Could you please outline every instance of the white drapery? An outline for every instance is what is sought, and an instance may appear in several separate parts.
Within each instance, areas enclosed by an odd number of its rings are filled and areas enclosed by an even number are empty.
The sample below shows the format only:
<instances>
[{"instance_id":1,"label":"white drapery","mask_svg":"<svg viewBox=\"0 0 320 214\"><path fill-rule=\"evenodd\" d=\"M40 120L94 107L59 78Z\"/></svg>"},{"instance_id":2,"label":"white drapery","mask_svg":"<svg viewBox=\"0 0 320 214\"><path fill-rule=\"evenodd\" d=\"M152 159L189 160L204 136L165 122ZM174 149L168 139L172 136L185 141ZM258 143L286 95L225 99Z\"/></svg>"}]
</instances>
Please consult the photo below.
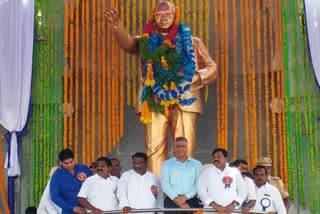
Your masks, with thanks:
<instances>
[{"instance_id":1,"label":"white drapery","mask_svg":"<svg viewBox=\"0 0 320 214\"><path fill-rule=\"evenodd\" d=\"M0 84L0 124L12 133L10 145L10 160L6 160L11 164L8 170L8 176L15 176L20 175L20 169L18 161L18 149L16 132L22 131L27 121L31 89L32 67L33 40L34 22L34 0L0 0Z\"/></svg>"},{"instance_id":2,"label":"white drapery","mask_svg":"<svg viewBox=\"0 0 320 214\"><path fill-rule=\"evenodd\" d=\"M312 62L312 63L317 81L319 86L320 86L320 1L318 0L305 0L306 19L307 23L308 37L310 51Z\"/></svg>"}]
</instances>

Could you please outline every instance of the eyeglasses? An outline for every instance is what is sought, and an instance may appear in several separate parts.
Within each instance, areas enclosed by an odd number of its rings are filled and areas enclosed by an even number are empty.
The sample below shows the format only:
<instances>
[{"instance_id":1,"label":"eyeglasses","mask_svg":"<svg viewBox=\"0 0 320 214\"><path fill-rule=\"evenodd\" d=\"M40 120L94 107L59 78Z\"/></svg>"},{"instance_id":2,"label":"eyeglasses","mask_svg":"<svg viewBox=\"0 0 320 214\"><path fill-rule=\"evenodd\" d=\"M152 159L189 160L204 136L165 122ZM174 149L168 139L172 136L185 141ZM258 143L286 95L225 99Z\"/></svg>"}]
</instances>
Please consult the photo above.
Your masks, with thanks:
<instances>
[{"instance_id":1,"label":"eyeglasses","mask_svg":"<svg viewBox=\"0 0 320 214\"><path fill-rule=\"evenodd\" d=\"M155 13L155 18L159 19L165 17L163 18L168 18L169 19L173 17L173 13L169 11L160 11Z\"/></svg>"}]
</instances>

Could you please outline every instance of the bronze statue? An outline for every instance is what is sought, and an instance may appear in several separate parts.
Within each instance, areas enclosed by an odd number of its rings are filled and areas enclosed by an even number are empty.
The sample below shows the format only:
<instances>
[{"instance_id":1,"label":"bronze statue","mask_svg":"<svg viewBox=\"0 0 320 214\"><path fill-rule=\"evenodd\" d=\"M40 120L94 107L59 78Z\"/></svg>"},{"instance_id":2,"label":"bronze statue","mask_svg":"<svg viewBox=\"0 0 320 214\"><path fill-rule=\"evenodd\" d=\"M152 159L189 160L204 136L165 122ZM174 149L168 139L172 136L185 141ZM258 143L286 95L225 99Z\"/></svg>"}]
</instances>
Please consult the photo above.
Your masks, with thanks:
<instances>
[{"instance_id":1,"label":"bronze statue","mask_svg":"<svg viewBox=\"0 0 320 214\"><path fill-rule=\"evenodd\" d=\"M168 139L169 128L173 138L184 137L188 139L189 145L189 151L188 155L192 157L195 151L196 131L196 122L198 114L202 113L202 106L200 94L200 88L214 81L217 76L217 68L216 64L212 59L202 41L198 38L191 36L191 32L189 28L180 22L179 12L179 8L167 1L160 2L153 11L151 16L146 24L142 35L132 36L128 33L121 21L117 11L111 6L108 0L105 15L109 29L113 32L118 43L123 50L131 54L139 54L142 59L142 65L141 80L139 90L139 105L137 110L141 113L140 121L145 124L145 152L149 157L148 164L148 169L158 175L160 174L161 166L162 162L167 159Z\"/></svg>"}]
</instances>

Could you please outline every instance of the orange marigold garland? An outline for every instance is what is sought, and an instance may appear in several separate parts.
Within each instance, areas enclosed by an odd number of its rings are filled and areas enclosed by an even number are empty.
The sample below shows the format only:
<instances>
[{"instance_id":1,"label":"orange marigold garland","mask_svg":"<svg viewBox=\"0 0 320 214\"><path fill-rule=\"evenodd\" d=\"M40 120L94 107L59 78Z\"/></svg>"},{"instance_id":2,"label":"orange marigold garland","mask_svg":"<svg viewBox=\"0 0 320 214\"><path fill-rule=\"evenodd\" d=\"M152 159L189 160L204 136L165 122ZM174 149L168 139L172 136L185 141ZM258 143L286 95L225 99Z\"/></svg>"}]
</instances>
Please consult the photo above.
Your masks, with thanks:
<instances>
[{"instance_id":1,"label":"orange marigold garland","mask_svg":"<svg viewBox=\"0 0 320 214\"><path fill-rule=\"evenodd\" d=\"M243 88L244 108L244 115L245 135L245 141L246 145L245 148L246 152L246 156L250 158L250 146L249 129L248 108L247 87L247 71L246 73L247 68L247 64L246 60L242 60L242 68L243 84ZM247 58L246 54L247 52L246 45L246 36L244 32L245 32L245 17L248 17L245 13L245 4L247 4L243 1L240 1L240 22L242 27L240 31L241 45L241 53L242 59L246 59ZM250 166L250 159L248 158L248 162Z\"/></svg>"},{"instance_id":2,"label":"orange marigold garland","mask_svg":"<svg viewBox=\"0 0 320 214\"><path fill-rule=\"evenodd\" d=\"M65 149L68 145L68 118L66 112L67 114L68 105L67 107L68 99L68 91L69 93L68 86L68 65L69 64L65 63L64 68L63 82L64 94L63 101L64 99L63 106L63 113L64 111L63 120L63 146ZM70 3L66 2L64 4L64 60L67 60L68 58L68 51L69 45L68 41L69 23L69 4Z\"/></svg>"},{"instance_id":3,"label":"orange marigold garland","mask_svg":"<svg viewBox=\"0 0 320 214\"><path fill-rule=\"evenodd\" d=\"M107 137L109 136L109 126L107 118L110 118L107 115L109 110L107 104L107 100L108 96L107 91L107 81L108 76L106 60L107 56L106 54L107 50L106 51L107 44L107 40L111 33L108 29L108 33L106 33L106 20L102 18L102 37L101 35L102 43L102 51L101 49L102 55L102 63L101 67L102 71L102 101L101 99L102 105L102 150L102 154L106 154L107 152L107 146L106 142L109 142ZM104 11L106 6L105 1L102 1L102 11Z\"/></svg>"},{"instance_id":4,"label":"orange marigold garland","mask_svg":"<svg viewBox=\"0 0 320 214\"><path fill-rule=\"evenodd\" d=\"M266 155L269 156L271 155L270 134L270 130L269 111L269 97L270 97L269 93L270 89L269 85L268 68L268 61L265 59L264 58L263 68L265 93L264 92L265 102L265 119L266 117L265 124L265 140L266 146L265 144L266 150ZM263 15L263 52L264 56L267 56L268 55L267 48L267 20L266 15ZM262 3L262 8L265 9L266 7L266 1L268 0L263 0Z\"/></svg>"},{"instance_id":5,"label":"orange marigold garland","mask_svg":"<svg viewBox=\"0 0 320 214\"><path fill-rule=\"evenodd\" d=\"M216 102L217 110L216 114L217 128L217 132L216 130L217 136L217 143L218 147L221 147L221 132L222 134L221 127L221 107L220 102L221 104L220 87L221 81L219 76L216 81ZM214 0L213 2L213 6L214 12L213 11L214 19L213 17L214 27L214 32L219 32L218 12L219 11L218 6L218 0ZM218 35L215 39L214 43L215 45L215 56L217 64L220 64L219 44L219 40L217 39Z\"/></svg>"},{"instance_id":6,"label":"orange marigold garland","mask_svg":"<svg viewBox=\"0 0 320 214\"><path fill-rule=\"evenodd\" d=\"M98 77L97 84L97 113L99 116L97 119L97 131L98 131L97 135L98 149L97 147L98 157L99 157L105 154L102 153L103 150L101 145L106 143L102 139L103 133L101 133L106 131L104 129L102 132L102 121L103 119L102 114L103 116L102 109L102 73L106 73L105 72L102 68L102 48L98 44L97 49L97 73ZM103 12L102 10L101 3L97 2L97 43L102 45L102 38L105 34L101 33L102 22L101 22L103 18L102 17Z\"/></svg>"},{"instance_id":7,"label":"orange marigold garland","mask_svg":"<svg viewBox=\"0 0 320 214\"><path fill-rule=\"evenodd\" d=\"M80 0L76 0L76 6L75 11L76 15L75 22L75 58L76 62L75 65L75 105L74 103L75 109L74 111L75 115L75 127L74 142L77 143L79 142L79 95L79 79L80 81L79 74L79 51L80 47L79 49L80 40L79 42L80 35L79 26ZM79 146L75 146L74 152L76 153L74 154L78 154L78 152Z\"/></svg>"},{"instance_id":8,"label":"orange marigold garland","mask_svg":"<svg viewBox=\"0 0 320 214\"><path fill-rule=\"evenodd\" d=\"M6 187L5 175L3 166L4 166L3 158L4 158L2 154L3 148L3 137L4 136L0 135L0 166L1 166L0 168L2 172L0 174L0 189L1 193L2 201L3 204L5 209L5 213L10 213L10 210L8 204L8 199L6 193L7 192Z\"/></svg>"},{"instance_id":9,"label":"orange marigold garland","mask_svg":"<svg viewBox=\"0 0 320 214\"><path fill-rule=\"evenodd\" d=\"M233 56L233 83L234 100L233 103L234 107L233 112L233 160L237 159L238 139L238 134L237 136L238 130L238 86L237 75L238 71L237 60L237 56L239 55L235 54ZM237 20L236 9L236 0L232 0L232 39L235 41L237 37L237 25L236 18ZM234 44L233 47L233 53L237 53L237 45L239 44Z\"/></svg>"}]
</instances>

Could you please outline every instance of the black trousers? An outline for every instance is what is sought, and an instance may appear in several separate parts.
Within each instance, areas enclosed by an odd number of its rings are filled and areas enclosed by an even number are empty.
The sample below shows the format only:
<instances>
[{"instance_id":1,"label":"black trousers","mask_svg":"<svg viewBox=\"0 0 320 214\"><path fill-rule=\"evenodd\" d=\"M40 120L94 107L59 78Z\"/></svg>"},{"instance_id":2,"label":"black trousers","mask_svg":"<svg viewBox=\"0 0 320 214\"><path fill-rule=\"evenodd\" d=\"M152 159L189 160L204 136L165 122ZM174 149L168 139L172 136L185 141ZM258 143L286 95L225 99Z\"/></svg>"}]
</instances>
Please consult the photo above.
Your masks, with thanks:
<instances>
[{"instance_id":1,"label":"black trousers","mask_svg":"<svg viewBox=\"0 0 320 214\"><path fill-rule=\"evenodd\" d=\"M193 197L195 198L192 198L186 201L186 202L190 207L191 208L202 208L202 207L199 203L199 199L197 197ZM164 207L167 208L179 208L174 202L173 200L172 200L168 197L166 197L164 201ZM191 214L194 212L181 212L177 211L179 212L166 212L166 214Z\"/></svg>"}]
</instances>

